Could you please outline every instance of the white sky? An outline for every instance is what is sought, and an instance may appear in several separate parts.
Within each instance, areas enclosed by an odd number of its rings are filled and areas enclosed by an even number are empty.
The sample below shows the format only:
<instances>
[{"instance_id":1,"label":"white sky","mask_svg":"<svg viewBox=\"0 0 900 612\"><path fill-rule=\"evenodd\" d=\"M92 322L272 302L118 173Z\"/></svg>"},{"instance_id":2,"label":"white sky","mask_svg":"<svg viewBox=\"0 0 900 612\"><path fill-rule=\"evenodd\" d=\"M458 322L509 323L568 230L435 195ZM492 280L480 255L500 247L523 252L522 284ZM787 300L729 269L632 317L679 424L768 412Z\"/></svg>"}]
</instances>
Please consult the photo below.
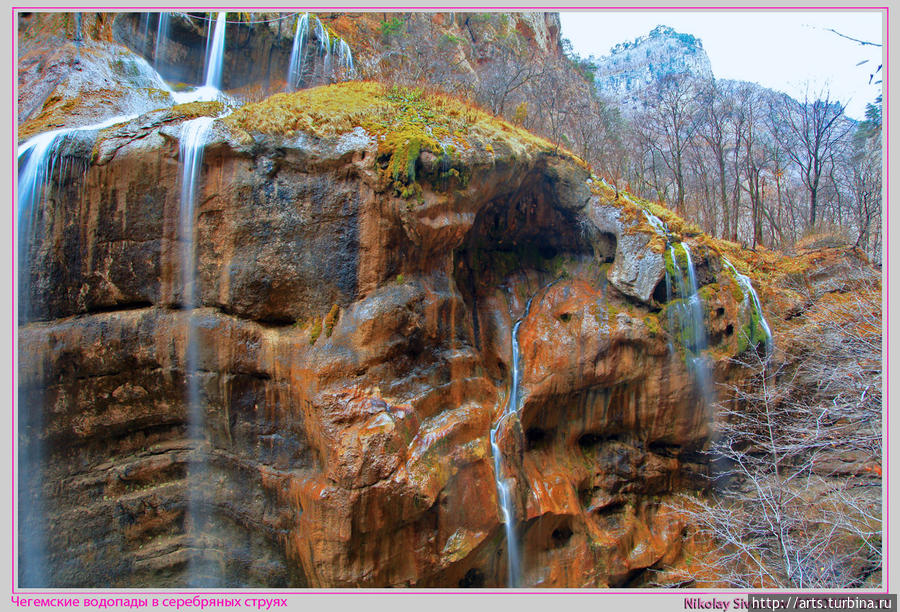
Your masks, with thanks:
<instances>
[{"instance_id":1,"label":"white sky","mask_svg":"<svg viewBox=\"0 0 900 612\"><path fill-rule=\"evenodd\" d=\"M605 57L614 45L645 35L657 25L667 25L682 33L692 34L702 41L716 78L753 81L802 99L808 82L811 97L827 85L833 98L848 104L847 115L859 119L864 118L865 105L875 100L881 86L873 83L881 78L880 72L869 86L869 77L881 63L882 47L862 46L826 30L832 28L847 36L876 43L883 43L882 12L875 10L803 10L677 10L629 10L561 11L562 36L570 39L576 52L583 56ZM864 60L870 60L861 66L855 64Z\"/></svg>"}]
</instances>

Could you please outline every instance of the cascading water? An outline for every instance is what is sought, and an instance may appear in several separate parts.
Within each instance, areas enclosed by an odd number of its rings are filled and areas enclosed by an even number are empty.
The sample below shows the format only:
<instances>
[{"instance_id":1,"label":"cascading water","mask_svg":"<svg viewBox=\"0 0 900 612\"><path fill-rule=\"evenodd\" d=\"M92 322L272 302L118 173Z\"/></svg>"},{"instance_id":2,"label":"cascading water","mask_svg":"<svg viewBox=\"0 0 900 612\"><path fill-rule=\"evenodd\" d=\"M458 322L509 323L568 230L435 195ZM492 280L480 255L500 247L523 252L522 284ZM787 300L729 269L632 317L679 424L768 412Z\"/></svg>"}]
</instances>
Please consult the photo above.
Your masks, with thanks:
<instances>
[{"instance_id":1,"label":"cascading water","mask_svg":"<svg viewBox=\"0 0 900 612\"><path fill-rule=\"evenodd\" d=\"M327 30L319 19L316 16L316 25L314 31L315 36L319 44L319 52L323 57L323 75L327 80L331 75L331 38Z\"/></svg>"},{"instance_id":2,"label":"cascading water","mask_svg":"<svg viewBox=\"0 0 900 612\"><path fill-rule=\"evenodd\" d=\"M513 504L511 486L507 479L501 477L503 471L501 451L496 441L496 434L506 415L498 419L498 424L491 430L490 437L494 463L496 486L504 522L504 526L507 545L508 563L508 587L517 587L520 574L520 558L514 524L515 512Z\"/></svg>"},{"instance_id":3,"label":"cascading water","mask_svg":"<svg viewBox=\"0 0 900 612\"><path fill-rule=\"evenodd\" d=\"M773 337L769 326L764 316L760 301L749 277L738 272L732 264L728 260L723 258L723 264L730 269L736 280L741 287L744 294L745 303L748 299L752 301L753 312L756 316L755 319L751 313L751 321L750 336L747 341L753 342L756 334L756 327L754 322L758 322L760 328L764 335L766 355L770 355L774 349Z\"/></svg>"},{"instance_id":4,"label":"cascading water","mask_svg":"<svg viewBox=\"0 0 900 612\"><path fill-rule=\"evenodd\" d=\"M20 325L31 318L31 301L29 256L34 236L36 217L45 186L52 175L58 158L57 153L59 147L71 130L56 130L38 135L23 144L19 149L17 160L18 167L17 220L18 248L19 297L18 308Z\"/></svg>"},{"instance_id":5,"label":"cascading water","mask_svg":"<svg viewBox=\"0 0 900 612\"><path fill-rule=\"evenodd\" d=\"M29 410L21 393L17 403L18 444L18 511L20 586L33 587L48 587L47 550L47 535L45 527L41 472L45 450L41 440L41 433L45 428L39 411ZM18 158L17 228L18 240L18 325L23 325L32 318L30 253L35 236L37 216L40 202L57 163L60 144L64 142L70 130L58 130L37 135L20 147Z\"/></svg>"},{"instance_id":6,"label":"cascading water","mask_svg":"<svg viewBox=\"0 0 900 612\"><path fill-rule=\"evenodd\" d=\"M221 90L222 84L226 21L227 12L218 12L212 36L207 38L206 61L206 70L204 87Z\"/></svg>"},{"instance_id":7,"label":"cascading water","mask_svg":"<svg viewBox=\"0 0 900 612\"><path fill-rule=\"evenodd\" d=\"M677 329L685 352L686 363L693 376L698 389L709 403L713 398L713 391L709 369L704 352L707 347L707 336L704 320L703 309L698 292L694 267L688 245L681 241L680 246L684 255L684 269L679 261L675 245L669 243L669 254L671 261L671 273L667 265L666 275L667 297L670 304L674 296L678 298L677 302L671 304L668 310L670 329Z\"/></svg>"},{"instance_id":8,"label":"cascading water","mask_svg":"<svg viewBox=\"0 0 900 612\"><path fill-rule=\"evenodd\" d=\"M141 27L141 39L144 43L144 49L146 53L147 48L147 44L149 40L148 36L149 32L150 17L151 13L147 12L143 12L141 15L141 19L140 23Z\"/></svg>"},{"instance_id":9,"label":"cascading water","mask_svg":"<svg viewBox=\"0 0 900 612\"><path fill-rule=\"evenodd\" d=\"M56 130L40 134L23 143L18 149L17 206L16 216L18 288L16 309L19 327L26 324L35 316L32 300L31 252L36 239L37 221L41 203L52 180L68 176L70 169L61 154L67 139L77 132L97 130L128 120L133 117L115 117L99 124L70 129ZM41 467L44 462L45 449L41 441L41 433L45 430L40 411L29 410L29 404L41 401L32 393L28 400L20 394L17 400L18 458L18 514L20 571L20 586L45 587L51 583L47 565L47 535L44 530L44 505L40 493L42 486Z\"/></svg>"},{"instance_id":10,"label":"cascading water","mask_svg":"<svg viewBox=\"0 0 900 612\"><path fill-rule=\"evenodd\" d=\"M34 240L35 222L46 187L55 174L63 174L66 169L60 166L60 149L69 137L77 132L98 130L133 119L136 115L114 117L100 123L76 128L55 130L37 135L19 146L17 157L18 174L17 187L17 225L19 285L19 324L27 322L32 317L29 265L30 250Z\"/></svg>"},{"instance_id":11,"label":"cascading water","mask_svg":"<svg viewBox=\"0 0 900 612\"><path fill-rule=\"evenodd\" d=\"M197 186L201 168L203 152L210 129L214 120L207 116L182 123L180 150L182 164L180 217L179 224L181 247L181 265L183 290L182 307L187 313L187 334L185 360L186 398L188 413L188 438L196 444L188 465L188 515L190 523L189 533L195 553L191 558L189 576L193 587L219 586L222 582L215 562L209 562L202 556L207 548L204 535L208 532L210 500L203 498L204 485L208 480L208 463L204 449L205 425L205 416L200 394L200 383L198 365L198 343L193 310L198 306L199 294L196 280L195 211Z\"/></svg>"},{"instance_id":12,"label":"cascading water","mask_svg":"<svg viewBox=\"0 0 900 612\"><path fill-rule=\"evenodd\" d=\"M321 21L318 17L314 17L316 25L315 24L314 33L319 45L321 55L325 55L329 52L330 46L330 36Z\"/></svg>"},{"instance_id":13,"label":"cascading water","mask_svg":"<svg viewBox=\"0 0 900 612\"><path fill-rule=\"evenodd\" d=\"M337 39L333 45L336 49L335 55L336 55L339 67L344 69L351 73L353 72L354 68L352 52L348 44L342 39Z\"/></svg>"},{"instance_id":14,"label":"cascading water","mask_svg":"<svg viewBox=\"0 0 900 612\"><path fill-rule=\"evenodd\" d=\"M523 316L514 323L511 335L511 356L512 362L509 398L503 413L490 433L490 437L494 463L496 486L504 521L508 558L508 587L516 587L520 585L521 571L521 560L515 528L515 507L513 501L511 484L509 479L503 477L504 472L502 455L497 440L497 434L502 424L510 415L519 413L519 387L521 376L521 362L518 338L519 327L528 315L535 296L531 296L527 302Z\"/></svg>"},{"instance_id":15,"label":"cascading water","mask_svg":"<svg viewBox=\"0 0 900 612\"><path fill-rule=\"evenodd\" d=\"M209 117L201 117L182 123L181 130L180 154L182 161L182 174L180 220L182 268L184 297L183 304L186 309L196 308L196 297L194 271L194 208L196 197L196 184L202 160L203 151L208 133L214 120Z\"/></svg>"},{"instance_id":16,"label":"cascading water","mask_svg":"<svg viewBox=\"0 0 900 612\"><path fill-rule=\"evenodd\" d=\"M309 13L305 13L298 18L293 42L287 78L288 90L294 90L299 84L304 56L306 41L308 37L309 23Z\"/></svg>"},{"instance_id":17,"label":"cascading water","mask_svg":"<svg viewBox=\"0 0 900 612\"><path fill-rule=\"evenodd\" d=\"M317 16L305 13L297 19L287 76L287 91L293 91L299 87L306 59L307 46L314 45L313 55L322 58L321 72L315 71L317 75L327 82L333 80L343 78L354 71L353 55L350 47L342 38L332 35Z\"/></svg>"},{"instance_id":18,"label":"cascading water","mask_svg":"<svg viewBox=\"0 0 900 612\"><path fill-rule=\"evenodd\" d=\"M154 66L158 72L159 68L160 51L164 48L164 42L168 35L170 16L169 12L161 12L159 15L158 27L154 51Z\"/></svg>"},{"instance_id":19,"label":"cascading water","mask_svg":"<svg viewBox=\"0 0 900 612\"><path fill-rule=\"evenodd\" d=\"M30 259L35 243L41 205L51 182L69 177L71 160L65 154L66 144L76 132L95 131L138 117L133 115L113 117L97 124L42 133L21 144L18 149L17 212L17 263L18 275L17 316L20 327L35 316ZM45 459L39 433L45 430L37 412L28 407L41 402L32 390L17 399L17 429L19 442L17 470L18 480L19 586L46 587L52 583L47 557L48 537L44 530L41 468ZM181 157L183 165L179 230L182 242L183 308L190 312L197 306L198 294L196 286L193 212L203 150L213 118L203 117L182 124ZM137 72L150 74L147 85L168 92L175 103L224 97L219 90L222 80L226 12L219 12L208 48L205 86L191 92L175 93L143 59L135 58ZM199 442L205 435L205 420L201 407L195 320L189 312L185 361L188 411L188 437ZM207 465L201 444L190 460L188 470L189 485L188 514L192 522L191 532L195 548L201 551L205 548L203 536L207 528L209 503L198 494L206 480ZM213 586L223 583L218 564L204 562L201 568L193 557L191 575L197 586ZM167 37L170 13L160 13L154 55L157 66ZM145 30L149 26L149 18L141 22Z\"/></svg>"},{"instance_id":20,"label":"cascading water","mask_svg":"<svg viewBox=\"0 0 900 612\"><path fill-rule=\"evenodd\" d=\"M669 232L667 225L664 222L654 215L653 215L645 210L643 212L648 222L654 229L658 234L667 239Z\"/></svg>"}]
</instances>

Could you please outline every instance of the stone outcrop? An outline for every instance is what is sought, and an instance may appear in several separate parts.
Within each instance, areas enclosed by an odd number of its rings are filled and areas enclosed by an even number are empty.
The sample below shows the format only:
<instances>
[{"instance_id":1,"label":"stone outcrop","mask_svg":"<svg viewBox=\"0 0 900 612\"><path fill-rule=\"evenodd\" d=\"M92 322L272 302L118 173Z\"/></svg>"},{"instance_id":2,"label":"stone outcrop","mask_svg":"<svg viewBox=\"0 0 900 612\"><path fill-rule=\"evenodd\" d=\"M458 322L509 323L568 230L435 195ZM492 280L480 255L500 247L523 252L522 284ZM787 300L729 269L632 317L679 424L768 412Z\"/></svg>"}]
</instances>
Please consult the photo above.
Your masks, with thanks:
<instances>
[{"instance_id":1,"label":"stone outcrop","mask_svg":"<svg viewBox=\"0 0 900 612\"><path fill-rule=\"evenodd\" d=\"M19 50L17 80L19 139L23 140L36 134L58 128L73 128L96 124L116 116L131 116L172 105L173 101L168 87L147 62L124 47L109 44L107 39L111 34L112 20L85 14L82 27L82 40L76 43L72 16L68 13L31 13L19 18Z\"/></svg>"},{"instance_id":2,"label":"stone outcrop","mask_svg":"<svg viewBox=\"0 0 900 612\"><path fill-rule=\"evenodd\" d=\"M36 319L20 327L20 409L29 413L19 441L22 449L39 449L40 479L25 482L23 494L40 500L41 514L22 519L29 534L44 531L52 586L180 586L200 567L232 586L307 587L435 587L504 586L507 547L498 502L489 434L509 398L512 326L532 303L518 335L522 358L521 409L497 434L512 479L526 585L550 587L627 586L649 581L647 569L681 562L684 521L665 504L673 494L702 488L709 415L667 327L663 246L639 209L598 184L577 160L506 124L474 125L444 156L425 145L410 158L414 179L391 176L390 134L346 123L325 137L315 131L250 128L254 112L271 119L295 100L288 95L214 125L199 180L195 232L199 308L184 311L179 226L179 113L152 113L100 133L96 144L83 132L68 147L85 172L58 177L39 213L29 270L20 270ZM738 332L752 317L716 252L698 242L693 248L706 304L716 379L735 377L727 359L739 349ZM191 435L186 389L196 380L205 426L201 436ZM200 528L189 515L194 502L206 509L209 524ZM204 457L204 478L196 477L196 457ZM188 342L196 347L196 363L188 363Z\"/></svg>"}]
</instances>

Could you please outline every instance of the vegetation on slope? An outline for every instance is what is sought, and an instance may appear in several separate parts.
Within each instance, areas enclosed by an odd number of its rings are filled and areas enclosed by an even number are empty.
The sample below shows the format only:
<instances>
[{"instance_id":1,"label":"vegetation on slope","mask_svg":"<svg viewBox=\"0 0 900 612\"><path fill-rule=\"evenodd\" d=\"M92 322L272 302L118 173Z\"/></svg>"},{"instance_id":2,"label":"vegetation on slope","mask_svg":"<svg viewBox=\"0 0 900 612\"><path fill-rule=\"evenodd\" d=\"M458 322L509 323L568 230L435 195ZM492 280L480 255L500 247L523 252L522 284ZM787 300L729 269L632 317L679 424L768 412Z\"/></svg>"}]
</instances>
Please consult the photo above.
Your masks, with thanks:
<instances>
[{"instance_id":1,"label":"vegetation on slope","mask_svg":"<svg viewBox=\"0 0 900 612\"><path fill-rule=\"evenodd\" d=\"M558 150L551 143L523 129L496 118L461 101L442 94L428 93L416 88L390 87L379 83L354 81L276 95L257 103L247 104L225 119L225 124L242 139L249 140L252 133L279 135L292 137L299 133L307 133L322 138L331 138L361 128L378 140L378 155L388 161L385 169L400 196L409 197L414 191L416 160L423 151L452 157L467 149L478 148L490 153L501 147L518 155L528 149L550 152Z\"/></svg>"}]
</instances>

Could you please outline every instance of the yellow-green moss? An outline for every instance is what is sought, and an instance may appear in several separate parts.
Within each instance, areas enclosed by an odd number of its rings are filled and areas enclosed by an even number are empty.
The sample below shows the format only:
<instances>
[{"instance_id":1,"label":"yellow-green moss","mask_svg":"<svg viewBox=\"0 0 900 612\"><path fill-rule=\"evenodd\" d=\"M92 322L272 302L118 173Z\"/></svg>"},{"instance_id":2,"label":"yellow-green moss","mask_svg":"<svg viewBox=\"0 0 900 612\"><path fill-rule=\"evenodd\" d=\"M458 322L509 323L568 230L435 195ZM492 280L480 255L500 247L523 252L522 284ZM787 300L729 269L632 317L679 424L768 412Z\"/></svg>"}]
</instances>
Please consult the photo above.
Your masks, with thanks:
<instances>
[{"instance_id":1,"label":"yellow-green moss","mask_svg":"<svg viewBox=\"0 0 900 612\"><path fill-rule=\"evenodd\" d=\"M478 143L486 150L499 151L513 157L528 150L551 151L555 148L547 141L446 95L427 93L415 88L387 87L379 83L353 81L283 94L277 94L261 102L245 105L224 120L224 124L241 140L246 140L254 133L292 135L297 132L305 132L323 138L331 138L361 127L378 140L378 155L387 182L393 186L398 196L418 199L419 191L411 187L417 180L415 173L416 162L424 150L439 155L455 156L460 149L470 149ZM576 161L570 153L564 154Z\"/></svg>"},{"instance_id":2,"label":"yellow-green moss","mask_svg":"<svg viewBox=\"0 0 900 612\"><path fill-rule=\"evenodd\" d=\"M662 329L659 323L659 318L653 313L646 315L643 319L644 324L650 336L653 337L660 335L662 333Z\"/></svg>"},{"instance_id":3,"label":"yellow-green moss","mask_svg":"<svg viewBox=\"0 0 900 612\"><path fill-rule=\"evenodd\" d=\"M333 304L330 310L326 316L324 320L325 329L325 333L326 337L330 337L339 315L339 308L338 304Z\"/></svg>"},{"instance_id":4,"label":"yellow-green moss","mask_svg":"<svg viewBox=\"0 0 900 612\"><path fill-rule=\"evenodd\" d=\"M320 320L316 319L313 323L310 333L310 339L309 341L310 345L313 345L322 332L322 324Z\"/></svg>"},{"instance_id":5,"label":"yellow-green moss","mask_svg":"<svg viewBox=\"0 0 900 612\"><path fill-rule=\"evenodd\" d=\"M744 300L745 296L744 289L737 280L733 273L731 269L726 266L724 268L727 272L731 281L731 291L732 297L735 302L740 302Z\"/></svg>"},{"instance_id":6,"label":"yellow-green moss","mask_svg":"<svg viewBox=\"0 0 900 612\"><path fill-rule=\"evenodd\" d=\"M697 293L700 298L704 303L711 301L716 298L719 291L720 287L718 283L710 283L699 288Z\"/></svg>"},{"instance_id":7,"label":"yellow-green moss","mask_svg":"<svg viewBox=\"0 0 900 612\"><path fill-rule=\"evenodd\" d=\"M156 88L142 88L147 94L149 98L157 102L164 103L168 102L172 94L164 90Z\"/></svg>"},{"instance_id":8,"label":"yellow-green moss","mask_svg":"<svg viewBox=\"0 0 900 612\"><path fill-rule=\"evenodd\" d=\"M376 83L355 81L303 90L292 93L276 94L260 102L245 105L224 120L225 125L237 131L292 135L295 131L304 131L320 137L332 137L371 123L372 117L388 111L384 102L380 97L384 87Z\"/></svg>"},{"instance_id":9,"label":"yellow-green moss","mask_svg":"<svg viewBox=\"0 0 900 612\"><path fill-rule=\"evenodd\" d=\"M167 121L192 119L200 117L214 117L220 115L224 109L223 103L219 101L199 101L175 105L169 109L166 119Z\"/></svg>"}]
</instances>

